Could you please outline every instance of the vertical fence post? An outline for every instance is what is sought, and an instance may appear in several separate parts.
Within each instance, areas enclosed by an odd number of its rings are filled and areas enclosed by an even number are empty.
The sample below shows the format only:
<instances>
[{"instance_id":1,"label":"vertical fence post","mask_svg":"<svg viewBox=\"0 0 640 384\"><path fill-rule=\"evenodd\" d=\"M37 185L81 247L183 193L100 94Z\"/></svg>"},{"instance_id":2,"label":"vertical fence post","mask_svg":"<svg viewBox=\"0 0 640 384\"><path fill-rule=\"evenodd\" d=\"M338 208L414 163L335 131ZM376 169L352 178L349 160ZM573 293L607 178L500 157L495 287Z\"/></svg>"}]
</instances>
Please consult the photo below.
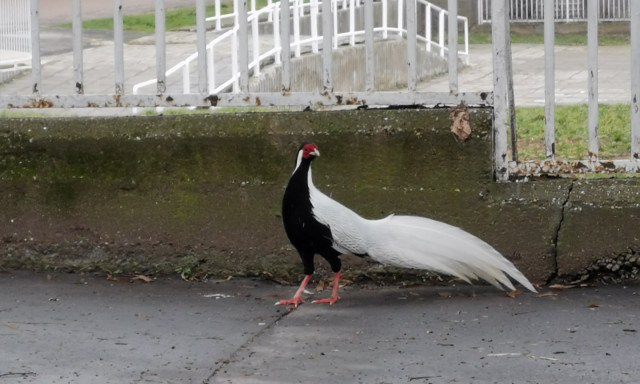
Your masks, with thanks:
<instances>
[{"instance_id":1,"label":"vertical fence post","mask_svg":"<svg viewBox=\"0 0 640 384\"><path fill-rule=\"evenodd\" d=\"M456 94L458 93L458 20L457 22L458 11L457 0L448 0L448 61L449 83L449 89L451 93Z\"/></svg>"},{"instance_id":2,"label":"vertical fence post","mask_svg":"<svg viewBox=\"0 0 640 384\"><path fill-rule=\"evenodd\" d=\"M505 73L506 78L507 94L509 117L509 123L511 147L511 159L516 162L518 161L517 134L515 101L513 79L512 52L511 47L510 28L511 10L509 1L507 1L505 5L506 8L505 13L506 20L505 25L505 66L506 70Z\"/></svg>"},{"instance_id":3,"label":"vertical fence post","mask_svg":"<svg viewBox=\"0 0 640 384\"><path fill-rule=\"evenodd\" d=\"M365 87L367 92L373 92L375 87L375 76L374 53L374 21L373 0L364 0L365 38L365 61L366 83Z\"/></svg>"},{"instance_id":4,"label":"vertical fence post","mask_svg":"<svg viewBox=\"0 0 640 384\"><path fill-rule=\"evenodd\" d=\"M588 103L588 158L592 161L597 161L599 152L598 125L598 50L598 5L599 1L589 1L587 6L588 32Z\"/></svg>"},{"instance_id":5,"label":"vertical fence post","mask_svg":"<svg viewBox=\"0 0 640 384\"><path fill-rule=\"evenodd\" d=\"M544 34L545 68L545 159L555 159L555 78L554 74L555 62L555 33L554 0L544 0Z\"/></svg>"},{"instance_id":6,"label":"vertical fence post","mask_svg":"<svg viewBox=\"0 0 640 384\"><path fill-rule=\"evenodd\" d=\"M156 54L156 60L157 94L163 94L166 90L166 57L165 34L166 25L164 0L156 0L155 9L155 32Z\"/></svg>"},{"instance_id":7,"label":"vertical fence post","mask_svg":"<svg viewBox=\"0 0 640 384\"><path fill-rule=\"evenodd\" d=\"M83 75L83 57L82 34L82 27L81 4L81 0L72 0L72 23L73 45L73 61L74 83L74 87L76 94L84 94Z\"/></svg>"},{"instance_id":8,"label":"vertical fence post","mask_svg":"<svg viewBox=\"0 0 640 384\"><path fill-rule=\"evenodd\" d=\"M202 96L208 93L207 65L206 60L206 17L205 0L196 0L196 19L198 60L198 91Z\"/></svg>"},{"instance_id":9,"label":"vertical fence post","mask_svg":"<svg viewBox=\"0 0 640 384\"><path fill-rule=\"evenodd\" d=\"M631 57L631 156L632 160L640 160L640 1L634 0L630 0L630 35Z\"/></svg>"},{"instance_id":10,"label":"vertical fence post","mask_svg":"<svg viewBox=\"0 0 640 384\"><path fill-rule=\"evenodd\" d=\"M407 31L406 35L407 53L407 75L408 91L415 92L417 83L417 41L416 4L416 0L406 0L406 25Z\"/></svg>"},{"instance_id":11,"label":"vertical fence post","mask_svg":"<svg viewBox=\"0 0 640 384\"><path fill-rule=\"evenodd\" d=\"M289 0L280 0L280 10L281 48L280 57L282 64L282 92L287 94L290 90L290 80L291 62L290 39L290 13Z\"/></svg>"},{"instance_id":12,"label":"vertical fence post","mask_svg":"<svg viewBox=\"0 0 640 384\"><path fill-rule=\"evenodd\" d=\"M325 92L333 92L332 58L333 50L333 27L334 29L333 21L332 6L331 1L322 1L322 14L323 48L322 58L323 68L323 87Z\"/></svg>"},{"instance_id":13,"label":"vertical fence post","mask_svg":"<svg viewBox=\"0 0 640 384\"><path fill-rule=\"evenodd\" d=\"M236 12L237 16L237 22L239 27L238 32L239 47L238 62L240 75L239 80L240 93L248 93L248 48L248 22L247 18L248 14L247 9L247 0L237 0L238 8Z\"/></svg>"},{"instance_id":14,"label":"vertical fence post","mask_svg":"<svg viewBox=\"0 0 640 384\"><path fill-rule=\"evenodd\" d=\"M123 35L124 34L122 0L114 0L114 15L113 19L114 23L114 63L115 95L124 95L124 55L123 46L124 42Z\"/></svg>"},{"instance_id":15,"label":"vertical fence post","mask_svg":"<svg viewBox=\"0 0 640 384\"><path fill-rule=\"evenodd\" d=\"M32 94L38 95L40 91L41 75L40 41L39 5L39 0L30 0L31 34L31 50L32 54L31 61L31 67Z\"/></svg>"},{"instance_id":16,"label":"vertical fence post","mask_svg":"<svg viewBox=\"0 0 640 384\"><path fill-rule=\"evenodd\" d=\"M507 153L508 149L507 130L507 109L506 76L504 76L506 69L506 25L507 21L506 6L506 0L494 0L491 4L492 34L493 68L494 102L494 116L493 120L494 136L494 173L497 181L507 181L509 176Z\"/></svg>"}]
</instances>

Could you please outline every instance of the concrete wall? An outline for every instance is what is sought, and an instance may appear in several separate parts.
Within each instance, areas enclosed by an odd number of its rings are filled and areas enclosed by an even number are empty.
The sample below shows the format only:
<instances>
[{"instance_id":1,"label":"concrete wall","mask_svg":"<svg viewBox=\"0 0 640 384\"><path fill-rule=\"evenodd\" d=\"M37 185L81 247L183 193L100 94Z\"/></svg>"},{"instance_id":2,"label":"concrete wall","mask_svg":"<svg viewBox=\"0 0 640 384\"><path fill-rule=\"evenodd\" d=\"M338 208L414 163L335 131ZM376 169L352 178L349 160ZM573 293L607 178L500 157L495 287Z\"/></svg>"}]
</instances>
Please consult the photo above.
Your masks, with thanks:
<instances>
[{"instance_id":1,"label":"concrete wall","mask_svg":"<svg viewBox=\"0 0 640 384\"><path fill-rule=\"evenodd\" d=\"M405 40L389 40L374 43L375 89L379 91L395 90L407 87L407 49ZM333 51L333 65L332 69L334 86L334 90L339 92L360 91L366 90L365 68L365 48L363 44L348 46ZM304 92L312 92L323 88L323 67L321 55L302 55L301 57L292 59L291 66L291 91ZM423 44L417 48L417 66L418 76L420 81L440 75L447 72L447 62L434 52L427 52ZM251 77L249 87L251 92L278 92L282 89L281 71L282 67L278 65L264 68L260 76Z\"/></svg>"},{"instance_id":2,"label":"concrete wall","mask_svg":"<svg viewBox=\"0 0 640 384\"><path fill-rule=\"evenodd\" d=\"M558 275L581 275L598 260L638 249L640 181L636 180L608 180L586 181L554 180L524 183L494 183L491 168L491 110L473 110L470 119L473 135L463 144L451 136L447 109L279 113L257 113L117 118L62 118L2 119L0 138L0 268L19 268L146 273L206 272L217 276L261 274L264 270L280 278L297 280L302 270L297 254L292 250L283 232L279 205L300 141L317 142L323 155L314 164L314 179L319 188L368 218L377 218L393 213L422 215L457 225L486 240L516 264L533 282L544 282ZM397 270L384 269L357 258L345 256L345 274L353 278ZM328 267L319 259L320 272L328 273Z\"/></svg>"}]
</instances>

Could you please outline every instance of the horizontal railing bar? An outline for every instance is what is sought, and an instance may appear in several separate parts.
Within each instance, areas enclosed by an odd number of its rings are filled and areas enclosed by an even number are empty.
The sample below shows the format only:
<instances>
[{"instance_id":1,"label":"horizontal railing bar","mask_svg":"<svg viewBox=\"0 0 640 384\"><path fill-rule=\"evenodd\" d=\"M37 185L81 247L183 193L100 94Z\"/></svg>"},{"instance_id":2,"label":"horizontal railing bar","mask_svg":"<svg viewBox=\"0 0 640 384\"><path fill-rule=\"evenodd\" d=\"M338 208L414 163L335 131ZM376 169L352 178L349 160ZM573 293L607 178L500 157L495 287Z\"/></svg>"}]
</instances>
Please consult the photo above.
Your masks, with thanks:
<instances>
[{"instance_id":1,"label":"horizontal railing bar","mask_svg":"<svg viewBox=\"0 0 640 384\"><path fill-rule=\"evenodd\" d=\"M463 103L469 106L493 106L493 92L475 92L454 94L437 92L421 92L383 91L374 93L364 92L327 92L323 93L313 92L269 93L222 93L204 97L197 94L130 95L54 95L32 96L0 96L0 108L6 109L19 108L66 108L111 107L129 108L146 107L185 107L194 106L198 107L221 106L295 106L304 105L320 107L346 105L363 106L372 103L376 105L399 105L454 106Z\"/></svg>"}]
</instances>

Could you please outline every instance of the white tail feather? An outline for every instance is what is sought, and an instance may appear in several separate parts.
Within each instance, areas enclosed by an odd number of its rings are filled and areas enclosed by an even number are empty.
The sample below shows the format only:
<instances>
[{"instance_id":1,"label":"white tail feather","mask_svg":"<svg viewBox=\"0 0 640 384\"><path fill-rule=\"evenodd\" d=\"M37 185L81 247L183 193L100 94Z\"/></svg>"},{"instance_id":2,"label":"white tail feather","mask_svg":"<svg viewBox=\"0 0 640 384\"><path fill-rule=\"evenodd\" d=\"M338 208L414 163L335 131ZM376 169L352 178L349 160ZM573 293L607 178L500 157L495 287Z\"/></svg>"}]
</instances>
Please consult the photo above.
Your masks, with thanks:
<instances>
[{"instance_id":1,"label":"white tail feather","mask_svg":"<svg viewBox=\"0 0 640 384\"><path fill-rule=\"evenodd\" d=\"M536 292L535 288L513 264L487 243L459 228L427 218L410 216L390 216L385 219L367 222L374 234L368 254L375 260L385 264L391 264L404 267L432 270L461 278L466 281L482 279L501 289L515 289L509 278L513 278L529 290Z\"/></svg>"},{"instance_id":2,"label":"white tail feather","mask_svg":"<svg viewBox=\"0 0 640 384\"><path fill-rule=\"evenodd\" d=\"M416 216L396 216L392 215L380 220L368 220L361 217L351 210L320 192L313 184L309 170L308 180L314 217L330 228L334 243L333 247L341 253L366 254L378 262L407 268L426 269L458 277L468 282L478 279L484 280L500 289L515 289L509 278L514 279L532 292L537 292L525 276L508 260L486 242L459 228L438 221Z\"/></svg>"}]
</instances>

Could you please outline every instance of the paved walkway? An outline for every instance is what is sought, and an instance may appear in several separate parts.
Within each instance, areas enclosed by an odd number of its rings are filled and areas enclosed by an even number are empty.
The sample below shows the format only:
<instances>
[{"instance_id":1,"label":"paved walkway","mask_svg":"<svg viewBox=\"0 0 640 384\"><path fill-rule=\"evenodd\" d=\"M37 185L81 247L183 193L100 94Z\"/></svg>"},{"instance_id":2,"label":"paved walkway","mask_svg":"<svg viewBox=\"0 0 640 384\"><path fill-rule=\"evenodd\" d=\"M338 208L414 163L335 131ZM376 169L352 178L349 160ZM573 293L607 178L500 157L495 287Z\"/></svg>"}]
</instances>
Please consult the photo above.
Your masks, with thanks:
<instances>
[{"instance_id":1,"label":"paved walkway","mask_svg":"<svg viewBox=\"0 0 640 384\"><path fill-rule=\"evenodd\" d=\"M380 288L349 286L342 291L342 300L333 306L304 304L292 312L272 304L277 300L290 297L296 289L252 278L189 284L178 279L160 279L151 283L107 281L106 276L94 276L50 273L0 272L0 383L26 383L234 383L337 383L564 383L637 383L640 372L637 357L640 334L640 286L605 286L554 291L544 288L539 295L526 293L511 299L492 287L454 286L447 287L421 286ZM329 295L325 292L304 295L308 298Z\"/></svg>"},{"instance_id":2,"label":"paved walkway","mask_svg":"<svg viewBox=\"0 0 640 384\"><path fill-rule=\"evenodd\" d=\"M528 106L544 106L544 46L539 44L512 44L515 101L517 105ZM587 103L587 46L556 46L555 51L556 103L561 104L572 104ZM599 102L604 103L630 103L630 46L600 46L599 51ZM492 65L491 46L487 45L470 46L470 65L459 73L459 91L492 90ZM446 75L419 85L418 91L448 92L449 81Z\"/></svg>"}]
</instances>

